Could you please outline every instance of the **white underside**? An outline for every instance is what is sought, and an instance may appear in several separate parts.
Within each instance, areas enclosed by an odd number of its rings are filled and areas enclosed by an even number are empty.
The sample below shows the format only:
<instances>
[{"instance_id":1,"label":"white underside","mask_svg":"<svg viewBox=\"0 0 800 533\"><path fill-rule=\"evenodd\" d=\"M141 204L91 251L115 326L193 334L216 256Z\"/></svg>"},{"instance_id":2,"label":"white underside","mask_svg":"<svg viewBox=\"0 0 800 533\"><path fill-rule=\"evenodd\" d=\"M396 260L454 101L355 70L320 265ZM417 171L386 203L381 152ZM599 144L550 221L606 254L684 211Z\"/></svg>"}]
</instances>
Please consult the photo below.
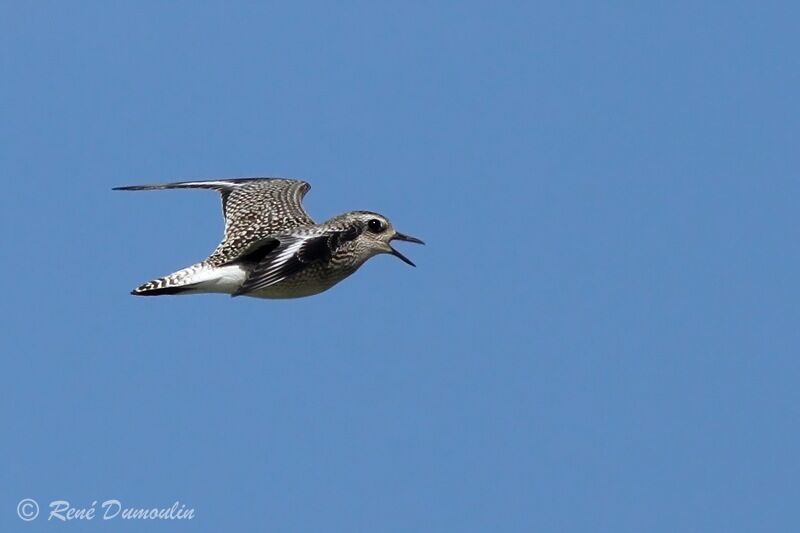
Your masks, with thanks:
<instances>
[{"instance_id":1,"label":"white underside","mask_svg":"<svg viewBox=\"0 0 800 533\"><path fill-rule=\"evenodd\" d=\"M199 283L199 286L190 293L225 293L230 294L236 291L246 279L246 271L236 264L227 266L204 270L198 272L185 283L190 284Z\"/></svg>"}]
</instances>

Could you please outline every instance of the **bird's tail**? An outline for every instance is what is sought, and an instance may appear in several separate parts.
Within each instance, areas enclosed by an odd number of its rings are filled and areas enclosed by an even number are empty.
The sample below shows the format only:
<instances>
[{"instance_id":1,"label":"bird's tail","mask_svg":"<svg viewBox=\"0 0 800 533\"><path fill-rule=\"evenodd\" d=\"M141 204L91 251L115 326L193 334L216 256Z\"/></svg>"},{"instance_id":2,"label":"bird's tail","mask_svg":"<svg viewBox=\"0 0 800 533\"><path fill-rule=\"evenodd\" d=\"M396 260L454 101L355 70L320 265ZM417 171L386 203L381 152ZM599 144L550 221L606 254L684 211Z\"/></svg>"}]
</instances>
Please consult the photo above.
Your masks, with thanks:
<instances>
[{"instance_id":1,"label":"bird's tail","mask_svg":"<svg viewBox=\"0 0 800 533\"><path fill-rule=\"evenodd\" d=\"M194 292L198 290L205 279L200 279L205 277L201 274L207 270L207 265L203 262L195 264L163 277L147 282L132 290L130 294L140 296L148 296L171 295Z\"/></svg>"}]
</instances>

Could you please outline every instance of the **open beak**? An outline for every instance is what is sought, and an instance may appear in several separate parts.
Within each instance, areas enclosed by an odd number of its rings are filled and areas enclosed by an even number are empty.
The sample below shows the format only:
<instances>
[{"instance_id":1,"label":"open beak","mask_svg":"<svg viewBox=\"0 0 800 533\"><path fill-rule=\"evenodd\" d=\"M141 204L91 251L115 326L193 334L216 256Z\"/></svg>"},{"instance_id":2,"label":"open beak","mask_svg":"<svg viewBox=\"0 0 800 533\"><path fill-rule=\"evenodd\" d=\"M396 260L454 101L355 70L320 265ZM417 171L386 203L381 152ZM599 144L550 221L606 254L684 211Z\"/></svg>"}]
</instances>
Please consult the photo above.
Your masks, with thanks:
<instances>
[{"instance_id":1,"label":"open beak","mask_svg":"<svg viewBox=\"0 0 800 533\"><path fill-rule=\"evenodd\" d=\"M420 244L426 244L421 240L398 232L389 240L398 240ZM412 261L405 256L390 245L391 254L397 257L406 263L414 267L416 266Z\"/></svg>"}]
</instances>

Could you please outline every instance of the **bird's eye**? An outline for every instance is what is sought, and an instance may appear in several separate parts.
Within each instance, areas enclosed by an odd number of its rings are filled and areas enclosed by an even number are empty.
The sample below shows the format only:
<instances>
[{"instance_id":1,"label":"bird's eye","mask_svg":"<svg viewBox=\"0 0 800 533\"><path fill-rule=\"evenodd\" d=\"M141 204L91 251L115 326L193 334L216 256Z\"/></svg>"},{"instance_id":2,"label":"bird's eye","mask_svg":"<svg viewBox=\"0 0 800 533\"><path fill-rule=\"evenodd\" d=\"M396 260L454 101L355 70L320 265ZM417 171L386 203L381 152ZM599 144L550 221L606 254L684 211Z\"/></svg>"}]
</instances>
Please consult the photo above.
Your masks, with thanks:
<instances>
[{"instance_id":1,"label":"bird's eye","mask_svg":"<svg viewBox=\"0 0 800 533\"><path fill-rule=\"evenodd\" d=\"M368 226L369 230L375 233L379 233L385 230L385 226L380 220L376 219L372 219L368 221Z\"/></svg>"}]
</instances>

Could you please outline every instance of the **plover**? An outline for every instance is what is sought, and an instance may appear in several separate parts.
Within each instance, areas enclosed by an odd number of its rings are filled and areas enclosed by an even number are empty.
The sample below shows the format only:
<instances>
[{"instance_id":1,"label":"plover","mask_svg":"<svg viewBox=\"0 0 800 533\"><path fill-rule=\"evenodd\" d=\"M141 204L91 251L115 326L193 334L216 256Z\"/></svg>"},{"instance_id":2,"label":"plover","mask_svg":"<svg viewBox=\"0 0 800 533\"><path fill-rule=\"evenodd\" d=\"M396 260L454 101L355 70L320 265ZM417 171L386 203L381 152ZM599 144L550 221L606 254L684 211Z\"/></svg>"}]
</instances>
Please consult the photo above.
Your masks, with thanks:
<instances>
[{"instance_id":1,"label":"plover","mask_svg":"<svg viewBox=\"0 0 800 533\"><path fill-rule=\"evenodd\" d=\"M371 257L385 253L392 254L413 267L413 262L390 245L396 240L425 244L419 239L397 232L387 218L377 213L366 211L353 211L336 216L321 224L316 224L303 209L302 200L310 188L310 184L299 180L266 177L180 182L164 184L118 187L113 190L210 189L221 192L224 221L224 235L222 241L207 259L160 278L147 282L134 289L130 294L145 296L208 293L223 293L263 298L297 298L321 293L352 274Z\"/></svg>"}]
</instances>

